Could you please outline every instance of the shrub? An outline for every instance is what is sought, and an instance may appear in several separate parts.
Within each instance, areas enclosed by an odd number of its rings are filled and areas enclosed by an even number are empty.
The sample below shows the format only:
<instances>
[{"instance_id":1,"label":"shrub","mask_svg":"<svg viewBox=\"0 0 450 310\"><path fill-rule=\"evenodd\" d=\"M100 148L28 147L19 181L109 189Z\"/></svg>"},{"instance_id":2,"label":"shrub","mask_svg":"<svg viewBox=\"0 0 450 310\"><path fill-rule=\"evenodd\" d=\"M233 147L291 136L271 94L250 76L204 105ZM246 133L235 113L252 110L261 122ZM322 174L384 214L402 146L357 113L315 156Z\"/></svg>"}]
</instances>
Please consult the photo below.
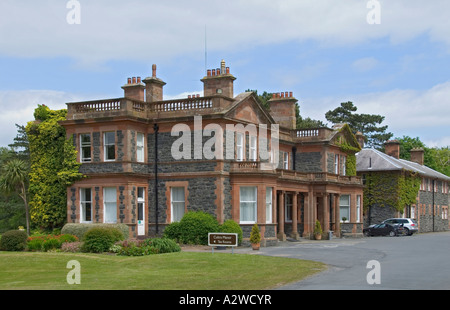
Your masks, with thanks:
<instances>
[{"instance_id":1,"label":"shrub","mask_svg":"<svg viewBox=\"0 0 450 310\"><path fill-rule=\"evenodd\" d=\"M22 251L26 248L26 244L28 236L26 232L25 231L17 230L10 230L12 231L8 231L3 234L1 239L0 240L0 250L11 251Z\"/></svg>"},{"instance_id":2,"label":"shrub","mask_svg":"<svg viewBox=\"0 0 450 310\"><path fill-rule=\"evenodd\" d=\"M216 219L211 215L201 211L196 212L189 212L185 214L181 220L176 228L174 229L169 228L169 227L175 223L170 224L164 231L164 236L170 239L174 239L181 243L189 244L193 244L208 245L208 232L215 232L219 231L219 225ZM170 232L166 232L168 228Z\"/></svg>"},{"instance_id":3,"label":"shrub","mask_svg":"<svg viewBox=\"0 0 450 310\"><path fill-rule=\"evenodd\" d=\"M72 253L81 252L82 244L84 243L80 242L69 242L71 243L66 242L61 244L61 251L64 252L70 252Z\"/></svg>"},{"instance_id":4,"label":"shrub","mask_svg":"<svg viewBox=\"0 0 450 310\"><path fill-rule=\"evenodd\" d=\"M170 224L164 229L164 231L163 236L181 242L181 235L182 235L181 231L181 227L180 222L174 222Z\"/></svg>"},{"instance_id":5,"label":"shrub","mask_svg":"<svg viewBox=\"0 0 450 310\"><path fill-rule=\"evenodd\" d=\"M55 250L61 248L62 243L60 241L57 237L51 237L47 239L42 243L42 250L46 252L51 250Z\"/></svg>"},{"instance_id":6,"label":"shrub","mask_svg":"<svg viewBox=\"0 0 450 310\"><path fill-rule=\"evenodd\" d=\"M165 253L180 252L181 250L180 246L173 240L168 238L155 238L151 239L147 239L149 240L149 245L154 248L158 250L158 253L162 254Z\"/></svg>"},{"instance_id":7,"label":"shrub","mask_svg":"<svg viewBox=\"0 0 450 310\"><path fill-rule=\"evenodd\" d=\"M108 251L111 246L113 245L116 240L116 234L113 229L102 227L93 227L84 234L82 251L87 252L101 253Z\"/></svg>"},{"instance_id":8,"label":"shrub","mask_svg":"<svg viewBox=\"0 0 450 310\"><path fill-rule=\"evenodd\" d=\"M220 232L227 233L237 233L238 235L238 245L240 245L242 241L243 237L243 233L242 229L238 223L237 223L233 220L226 220L220 227Z\"/></svg>"},{"instance_id":9,"label":"shrub","mask_svg":"<svg viewBox=\"0 0 450 310\"><path fill-rule=\"evenodd\" d=\"M45 240L46 239L42 236L32 236L27 238L27 249L30 251L40 251L42 250L42 246Z\"/></svg>"},{"instance_id":10,"label":"shrub","mask_svg":"<svg viewBox=\"0 0 450 310\"><path fill-rule=\"evenodd\" d=\"M255 223L252 228L250 236L250 243L255 244L261 243L260 242L261 238L259 228L257 224Z\"/></svg>"},{"instance_id":11,"label":"shrub","mask_svg":"<svg viewBox=\"0 0 450 310\"><path fill-rule=\"evenodd\" d=\"M76 235L66 234L61 234L63 235L59 235L58 238L61 243L68 243L75 242L79 241L78 237L74 236Z\"/></svg>"},{"instance_id":12,"label":"shrub","mask_svg":"<svg viewBox=\"0 0 450 310\"><path fill-rule=\"evenodd\" d=\"M103 227L117 229L122 232L123 236L121 240L129 238L129 229L127 225L125 224L115 224L95 223L91 224L79 223L68 223L66 224L65 224L61 231L62 234L70 234L75 236L80 240L82 240L85 233L92 228L97 227Z\"/></svg>"}]
</instances>

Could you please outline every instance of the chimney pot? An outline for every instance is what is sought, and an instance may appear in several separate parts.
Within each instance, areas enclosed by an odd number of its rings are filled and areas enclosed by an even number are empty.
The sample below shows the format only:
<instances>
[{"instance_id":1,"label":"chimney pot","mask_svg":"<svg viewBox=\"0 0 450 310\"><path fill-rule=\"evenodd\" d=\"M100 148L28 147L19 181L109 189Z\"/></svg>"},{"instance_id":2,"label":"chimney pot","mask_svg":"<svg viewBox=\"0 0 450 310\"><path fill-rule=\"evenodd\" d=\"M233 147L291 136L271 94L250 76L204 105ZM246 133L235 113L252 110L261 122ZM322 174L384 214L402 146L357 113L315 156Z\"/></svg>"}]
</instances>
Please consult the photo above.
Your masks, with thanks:
<instances>
[{"instance_id":1,"label":"chimney pot","mask_svg":"<svg viewBox=\"0 0 450 310\"><path fill-rule=\"evenodd\" d=\"M127 82L129 83L127 84L131 84L131 78L128 78Z\"/></svg>"},{"instance_id":2,"label":"chimney pot","mask_svg":"<svg viewBox=\"0 0 450 310\"><path fill-rule=\"evenodd\" d=\"M135 84L136 84L136 77L133 77L132 79L132 83Z\"/></svg>"},{"instance_id":3,"label":"chimney pot","mask_svg":"<svg viewBox=\"0 0 450 310\"><path fill-rule=\"evenodd\" d=\"M141 77L137 77L137 83L140 84L141 82Z\"/></svg>"},{"instance_id":4,"label":"chimney pot","mask_svg":"<svg viewBox=\"0 0 450 310\"><path fill-rule=\"evenodd\" d=\"M228 67L226 67L226 74L230 74L230 68Z\"/></svg>"},{"instance_id":5,"label":"chimney pot","mask_svg":"<svg viewBox=\"0 0 450 310\"><path fill-rule=\"evenodd\" d=\"M216 74L216 70L214 69L212 69L212 76L215 76Z\"/></svg>"},{"instance_id":6,"label":"chimney pot","mask_svg":"<svg viewBox=\"0 0 450 310\"><path fill-rule=\"evenodd\" d=\"M290 98L294 97L293 96L293 92L290 92L289 95Z\"/></svg>"},{"instance_id":7,"label":"chimney pot","mask_svg":"<svg viewBox=\"0 0 450 310\"><path fill-rule=\"evenodd\" d=\"M156 64L153 64L152 67L152 77L156 77Z\"/></svg>"},{"instance_id":8,"label":"chimney pot","mask_svg":"<svg viewBox=\"0 0 450 310\"><path fill-rule=\"evenodd\" d=\"M211 71L209 68L207 71L207 75L208 77L211 76Z\"/></svg>"}]
</instances>

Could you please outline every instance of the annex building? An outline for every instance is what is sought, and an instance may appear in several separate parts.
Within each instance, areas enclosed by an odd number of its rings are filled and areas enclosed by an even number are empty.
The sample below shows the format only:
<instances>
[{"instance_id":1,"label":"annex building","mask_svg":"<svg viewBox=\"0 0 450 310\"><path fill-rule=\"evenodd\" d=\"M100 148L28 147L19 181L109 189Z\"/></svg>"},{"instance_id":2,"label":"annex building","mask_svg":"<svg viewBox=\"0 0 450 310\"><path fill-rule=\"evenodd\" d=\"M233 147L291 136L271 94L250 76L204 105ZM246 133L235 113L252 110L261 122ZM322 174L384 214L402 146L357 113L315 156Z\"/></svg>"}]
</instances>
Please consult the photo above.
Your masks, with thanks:
<instances>
[{"instance_id":1,"label":"annex building","mask_svg":"<svg viewBox=\"0 0 450 310\"><path fill-rule=\"evenodd\" d=\"M450 177L434 170L424 165L424 150L420 148L410 150L411 160L406 160L399 158L400 150L400 143L396 140L386 141L385 148L385 153L372 149L365 148L357 154L357 174L362 177L365 185L365 196L370 202L366 203L365 224L367 225L379 223L388 218L411 218L416 220L419 227L420 232L446 231L450 229L448 215L448 211L450 199L449 190ZM410 203L404 203L400 201L402 194L402 187L414 188L414 192L411 193L412 199Z\"/></svg>"},{"instance_id":2,"label":"annex building","mask_svg":"<svg viewBox=\"0 0 450 310\"><path fill-rule=\"evenodd\" d=\"M233 86L236 79L222 60L220 68L209 70L201 80L204 90L203 96L195 94L182 99L164 100L163 89L166 83L157 77L155 64L151 76L144 79L137 77L129 78L123 88L124 96L120 98L68 103L67 120L62 122L68 137L72 137L82 166L80 171L87 176L68 188L67 223L126 223L129 227L131 237L160 235L168 224L180 220L185 213L191 211L204 211L214 216L221 223L229 218L235 221L243 228L245 242L249 237L252 225L257 222L261 232L261 245L270 245L287 238L311 237L316 219L320 221L324 232L333 231L335 236L339 236L342 229L349 233L361 233L363 224L363 186L361 177L356 176L355 152L361 148L347 125L339 125L332 128L296 129L295 107L297 100L290 91L277 93L269 101L270 110L265 109L254 92L235 94Z\"/></svg>"}]
</instances>

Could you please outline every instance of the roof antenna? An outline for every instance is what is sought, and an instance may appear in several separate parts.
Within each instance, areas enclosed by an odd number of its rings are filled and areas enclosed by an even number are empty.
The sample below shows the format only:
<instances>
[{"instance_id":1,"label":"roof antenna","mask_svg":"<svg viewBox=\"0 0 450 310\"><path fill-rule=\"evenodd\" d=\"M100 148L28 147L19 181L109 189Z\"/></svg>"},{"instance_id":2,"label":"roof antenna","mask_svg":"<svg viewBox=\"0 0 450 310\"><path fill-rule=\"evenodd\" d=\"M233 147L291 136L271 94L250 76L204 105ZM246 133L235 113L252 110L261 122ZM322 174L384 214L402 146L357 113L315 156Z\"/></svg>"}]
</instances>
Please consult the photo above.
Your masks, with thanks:
<instances>
[{"instance_id":1,"label":"roof antenna","mask_svg":"<svg viewBox=\"0 0 450 310\"><path fill-rule=\"evenodd\" d=\"M207 68L207 39L206 24L205 25L205 74L206 76Z\"/></svg>"}]
</instances>

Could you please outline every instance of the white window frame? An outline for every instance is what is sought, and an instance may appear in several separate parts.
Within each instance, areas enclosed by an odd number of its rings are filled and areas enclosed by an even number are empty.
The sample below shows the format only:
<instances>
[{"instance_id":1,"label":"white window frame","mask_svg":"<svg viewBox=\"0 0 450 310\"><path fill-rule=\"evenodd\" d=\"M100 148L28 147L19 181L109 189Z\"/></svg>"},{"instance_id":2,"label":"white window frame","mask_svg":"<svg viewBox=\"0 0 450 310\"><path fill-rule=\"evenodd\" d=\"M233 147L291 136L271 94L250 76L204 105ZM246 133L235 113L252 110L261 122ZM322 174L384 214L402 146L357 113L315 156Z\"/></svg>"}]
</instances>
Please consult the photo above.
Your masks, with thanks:
<instances>
[{"instance_id":1,"label":"white window frame","mask_svg":"<svg viewBox=\"0 0 450 310\"><path fill-rule=\"evenodd\" d=\"M92 147L91 142L92 144L91 134L89 133L83 133L79 135L80 141L80 160L82 163L91 162L92 160ZM87 158L84 157L84 150L85 148L89 148L89 157ZM88 136L89 138L89 142L83 142L83 136Z\"/></svg>"},{"instance_id":2,"label":"white window frame","mask_svg":"<svg viewBox=\"0 0 450 310\"><path fill-rule=\"evenodd\" d=\"M80 223L92 223L93 221L93 217L92 198L92 189L90 188L80 188ZM86 217L87 213L86 208L89 203L90 207L90 220L86 220ZM86 191L90 191L89 192L90 199L86 199Z\"/></svg>"},{"instance_id":3,"label":"white window frame","mask_svg":"<svg viewBox=\"0 0 450 310\"><path fill-rule=\"evenodd\" d=\"M104 161L115 161L116 159L116 140L115 133L114 131L110 131L108 132L104 132L103 136L104 152ZM113 146L114 148L114 158L108 158L108 148L110 147ZM107 141L107 136L108 134L112 134L114 138L114 143L112 143L109 141Z\"/></svg>"},{"instance_id":4,"label":"white window frame","mask_svg":"<svg viewBox=\"0 0 450 310\"><path fill-rule=\"evenodd\" d=\"M145 160L145 154L144 150L145 142L145 135L142 133L137 132L136 145L136 158L137 162L144 162Z\"/></svg>"},{"instance_id":5,"label":"white window frame","mask_svg":"<svg viewBox=\"0 0 450 310\"><path fill-rule=\"evenodd\" d=\"M361 222L361 195L357 195L356 198L356 222L359 223Z\"/></svg>"},{"instance_id":6,"label":"white window frame","mask_svg":"<svg viewBox=\"0 0 450 310\"><path fill-rule=\"evenodd\" d=\"M185 191L186 191L185 187L179 186L173 186L175 187L171 187L170 191L171 199L171 222L178 222L181 220L185 213ZM174 197L174 190L179 190L182 189L183 191L182 200L175 200ZM179 205L181 206L182 204L182 215L175 218L175 214L174 207L179 209Z\"/></svg>"},{"instance_id":7,"label":"white window frame","mask_svg":"<svg viewBox=\"0 0 450 310\"><path fill-rule=\"evenodd\" d=\"M272 210L273 192L273 188L271 187L267 187L266 190L266 223L272 223L273 219L272 218L273 208Z\"/></svg>"},{"instance_id":8,"label":"white window frame","mask_svg":"<svg viewBox=\"0 0 450 310\"><path fill-rule=\"evenodd\" d=\"M243 161L244 159L244 137L243 133L237 132L236 135L236 160L239 161Z\"/></svg>"},{"instance_id":9,"label":"white window frame","mask_svg":"<svg viewBox=\"0 0 450 310\"><path fill-rule=\"evenodd\" d=\"M256 223L257 219L257 187L255 186L243 186L241 187L240 188L240 223L243 224L252 224ZM253 210L254 218L250 219L243 219L243 213L244 215L243 209L243 205L241 204L252 204L254 209ZM250 189L254 190L254 194L255 200L243 200L242 190L245 189ZM251 208L251 206L244 206L247 208Z\"/></svg>"},{"instance_id":10,"label":"white window frame","mask_svg":"<svg viewBox=\"0 0 450 310\"><path fill-rule=\"evenodd\" d=\"M249 160L252 161L256 161L257 159L257 137L255 136L250 136L250 145Z\"/></svg>"},{"instance_id":11,"label":"white window frame","mask_svg":"<svg viewBox=\"0 0 450 310\"><path fill-rule=\"evenodd\" d=\"M137 201L138 205L137 220L145 221L145 188L143 187L138 187L137 190ZM142 206L142 211L140 211L140 206Z\"/></svg>"},{"instance_id":12,"label":"white window frame","mask_svg":"<svg viewBox=\"0 0 450 310\"><path fill-rule=\"evenodd\" d=\"M289 168L289 152L283 152L283 168L286 170L290 169Z\"/></svg>"},{"instance_id":13,"label":"white window frame","mask_svg":"<svg viewBox=\"0 0 450 310\"><path fill-rule=\"evenodd\" d=\"M339 155L337 154L335 154L335 174L339 174Z\"/></svg>"},{"instance_id":14,"label":"white window frame","mask_svg":"<svg viewBox=\"0 0 450 310\"><path fill-rule=\"evenodd\" d=\"M346 176L346 156L342 156L342 162L343 160L342 165L342 175L345 176Z\"/></svg>"},{"instance_id":15,"label":"white window frame","mask_svg":"<svg viewBox=\"0 0 450 310\"><path fill-rule=\"evenodd\" d=\"M442 219L448 219L448 207L442 207Z\"/></svg>"},{"instance_id":16,"label":"white window frame","mask_svg":"<svg viewBox=\"0 0 450 310\"><path fill-rule=\"evenodd\" d=\"M103 222L106 223L117 223L117 188L115 187L104 187L103 190L103 203L104 207L103 212ZM109 208L113 205L114 205L115 216L113 221L108 221L107 218L107 213L108 209L112 209L113 208ZM115 200L108 201L106 197L108 197L107 196L106 192L110 190L114 190L115 195L113 195L114 199Z\"/></svg>"},{"instance_id":17,"label":"white window frame","mask_svg":"<svg viewBox=\"0 0 450 310\"><path fill-rule=\"evenodd\" d=\"M343 219L344 215L347 219L348 220L344 222L350 222L350 215L351 199L351 195L347 194L348 195L341 195L340 198L339 206L340 208L340 222L343 223L342 217ZM342 204L342 198L345 197L343 196L348 197L348 205L344 204ZM342 209L348 209L348 214L343 215Z\"/></svg>"}]
</instances>

